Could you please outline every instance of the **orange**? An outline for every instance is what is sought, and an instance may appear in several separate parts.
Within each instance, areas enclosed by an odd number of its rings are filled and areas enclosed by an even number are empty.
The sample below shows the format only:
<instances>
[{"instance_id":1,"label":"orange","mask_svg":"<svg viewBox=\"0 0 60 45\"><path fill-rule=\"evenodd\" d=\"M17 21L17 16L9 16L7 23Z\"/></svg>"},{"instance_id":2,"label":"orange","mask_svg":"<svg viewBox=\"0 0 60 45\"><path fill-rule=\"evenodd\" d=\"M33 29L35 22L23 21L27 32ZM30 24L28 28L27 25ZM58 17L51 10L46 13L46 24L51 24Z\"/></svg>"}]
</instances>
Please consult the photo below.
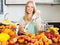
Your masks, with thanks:
<instances>
[{"instance_id":1,"label":"orange","mask_svg":"<svg viewBox=\"0 0 60 45\"><path fill-rule=\"evenodd\" d=\"M1 45L1 41L0 44Z\"/></svg>"},{"instance_id":2,"label":"orange","mask_svg":"<svg viewBox=\"0 0 60 45\"><path fill-rule=\"evenodd\" d=\"M35 38L35 34L31 34L31 38Z\"/></svg>"},{"instance_id":3,"label":"orange","mask_svg":"<svg viewBox=\"0 0 60 45\"><path fill-rule=\"evenodd\" d=\"M21 45L26 45L24 44L18 44Z\"/></svg>"},{"instance_id":4,"label":"orange","mask_svg":"<svg viewBox=\"0 0 60 45\"><path fill-rule=\"evenodd\" d=\"M41 33L40 36L45 43L48 39L44 34L45 33Z\"/></svg>"},{"instance_id":5,"label":"orange","mask_svg":"<svg viewBox=\"0 0 60 45\"><path fill-rule=\"evenodd\" d=\"M58 41L58 39L56 38L52 38L52 39L56 44Z\"/></svg>"},{"instance_id":6,"label":"orange","mask_svg":"<svg viewBox=\"0 0 60 45\"><path fill-rule=\"evenodd\" d=\"M50 39L48 39L49 44L52 44L52 40Z\"/></svg>"},{"instance_id":7,"label":"orange","mask_svg":"<svg viewBox=\"0 0 60 45\"><path fill-rule=\"evenodd\" d=\"M31 41L31 38L29 37L26 38L28 39L26 40Z\"/></svg>"},{"instance_id":8,"label":"orange","mask_svg":"<svg viewBox=\"0 0 60 45\"><path fill-rule=\"evenodd\" d=\"M12 27L12 25L9 25L9 29L13 28Z\"/></svg>"},{"instance_id":9,"label":"orange","mask_svg":"<svg viewBox=\"0 0 60 45\"><path fill-rule=\"evenodd\" d=\"M3 33L8 33L12 30L10 29L5 29L4 28Z\"/></svg>"},{"instance_id":10,"label":"orange","mask_svg":"<svg viewBox=\"0 0 60 45\"><path fill-rule=\"evenodd\" d=\"M49 45L49 43L47 42L45 42L45 45Z\"/></svg>"},{"instance_id":11,"label":"orange","mask_svg":"<svg viewBox=\"0 0 60 45\"><path fill-rule=\"evenodd\" d=\"M42 39L40 39L39 42L40 45L44 45Z\"/></svg>"},{"instance_id":12,"label":"orange","mask_svg":"<svg viewBox=\"0 0 60 45\"><path fill-rule=\"evenodd\" d=\"M19 44L20 43L24 43L24 39L18 39Z\"/></svg>"},{"instance_id":13,"label":"orange","mask_svg":"<svg viewBox=\"0 0 60 45\"><path fill-rule=\"evenodd\" d=\"M26 45L35 45L33 43L29 43Z\"/></svg>"},{"instance_id":14,"label":"orange","mask_svg":"<svg viewBox=\"0 0 60 45\"><path fill-rule=\"evenodd\" d=\"M5 42L0 43L3 45L7 45L7 44L6 40Z\"/></svg>"},{"instance_id":15,"label":"orange","mask_svg":"<svg viewBox=\"0 0 60 45\"><path fill-rule=\"evenodd\" d=\"M4 29L5 29L5 26L4 25L0 26Z\"/></svg>"},{"instance_id":16,"label":"orange","mask_svg":"<svg viewBox=\"0 0 60 45\"><path fill-rule=\"evenodd\" d=\"M12 28L16 28L16 25L12 25Z\"/></svg>"},{"instance_id":17,"label":"orange","mask_svg":"<svg viewBox=\"0 0 60 45\"><path fill-rule=\"evenodd\" d=\"M41 39L40 35L36 35L37 40L38 39Z\"/></svg>"},{"instance_id":18,"label":"orange","mask_svg":"<svg viewBox=\"0 0 60 45\"><path fill-rule=\"evenodd\" d=\"M8 25L4 27L8 29L10 27Z\"/></svg>"},{"instance_id":19,"label":"orange","mask_svg":"<svg viewBox=\"0 0 60 45\"><path fill-rule=\"evenodd\" d=\"M39 45L39 41L35 41L34 45Z\"/></svg>"}]
</instances>

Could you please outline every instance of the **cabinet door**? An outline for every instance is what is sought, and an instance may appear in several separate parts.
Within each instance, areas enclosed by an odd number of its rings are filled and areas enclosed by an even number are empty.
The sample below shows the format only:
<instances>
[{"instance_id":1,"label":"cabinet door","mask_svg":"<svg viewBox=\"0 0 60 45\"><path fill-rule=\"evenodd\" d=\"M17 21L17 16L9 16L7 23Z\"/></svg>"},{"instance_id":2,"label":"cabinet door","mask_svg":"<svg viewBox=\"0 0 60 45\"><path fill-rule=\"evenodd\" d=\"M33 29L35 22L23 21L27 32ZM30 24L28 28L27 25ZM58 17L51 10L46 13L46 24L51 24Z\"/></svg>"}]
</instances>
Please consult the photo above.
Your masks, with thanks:
<instances>
[{"instance_id":1,"label":"cabinet door","mask_svg":"<svg viewBox=\"0 0 60 45\"><path fill-rule=\"evenodd\" d=\"M60 0L53 0L55 1L53 2L60 3Z\"/></svg>"},{"instance_id":2,"label":"cabinet door","mask_svg":"<svg viewBox=\"0 0 60 45\"><path fill-rule=\"evenodd\" d=\"M25 3L29 0L6 0L6 2L5 0L6 4L27 4ZM36 3L51 3L55 0L35 0Z\"/></svg>"},{"instance_id":3,"label":"cabinet door","mask_svg":"<svg viewBox=\"0 0 60 45\"><path fill-rule=\"evenodd\" d=\"M35 0L36 3L53 3L54 0Z\"/></svg>"},{"instance_id":4,"label":"cabinet door","mask_svg":"<svg viewBox=\"0 0 60 45\"><path fill-rule=\"evenodd\" d=\"M3 12L3 0L0 0L0 14L4 13Z\"/></svg>"},{"instance_id":5,"label":"cabinet door","mask_svg":"<svg viewBox=\"0 0 60 45\"><path fill-rule=\"evenodd\" d=\"M6 2L5 0L6 4L27 4L25 3L29 0L6 0Z\"/></svg>"}]
</instances>

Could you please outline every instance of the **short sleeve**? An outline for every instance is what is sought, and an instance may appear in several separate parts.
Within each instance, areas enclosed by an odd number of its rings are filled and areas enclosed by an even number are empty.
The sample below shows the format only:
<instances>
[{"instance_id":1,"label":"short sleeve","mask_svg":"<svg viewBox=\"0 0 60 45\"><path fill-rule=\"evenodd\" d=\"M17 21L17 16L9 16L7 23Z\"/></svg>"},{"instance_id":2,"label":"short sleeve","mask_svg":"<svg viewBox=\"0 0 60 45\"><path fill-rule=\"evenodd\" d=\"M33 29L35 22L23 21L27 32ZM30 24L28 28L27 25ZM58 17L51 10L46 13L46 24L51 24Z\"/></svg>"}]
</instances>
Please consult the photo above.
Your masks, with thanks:
<instances>
[{"instance_id":1,"label":"short sleeve","mask_svg":"<svg viewBox=\"0 0 60 45\"><path fill-rule=\"evenodd\" d=\"M19 20L18 24L20 24L20 23L23 19L23 18L22 16Z\"/></svg>"}]
</instances>

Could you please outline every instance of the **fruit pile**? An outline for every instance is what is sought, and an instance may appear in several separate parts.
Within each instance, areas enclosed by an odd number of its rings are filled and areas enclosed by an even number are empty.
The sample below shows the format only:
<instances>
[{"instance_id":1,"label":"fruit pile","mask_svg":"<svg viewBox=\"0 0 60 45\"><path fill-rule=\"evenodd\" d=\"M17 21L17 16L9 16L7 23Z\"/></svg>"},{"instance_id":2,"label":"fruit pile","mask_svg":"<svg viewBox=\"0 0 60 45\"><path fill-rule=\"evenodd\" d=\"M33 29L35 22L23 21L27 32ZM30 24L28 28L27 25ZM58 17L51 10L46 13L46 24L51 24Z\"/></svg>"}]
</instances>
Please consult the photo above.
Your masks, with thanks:
<instances>
[{"instance_id":1,"label":"fruit pile","mask_svg":"<svg viewBox=\"0 0 60 45\"><path fill-rule=\"evenodd\" d=\"M9 41L10 43L10 45L15 45L17 41L19 44L19 45L23 44L24 45L48 45L52 44L52 40L47 38L44 34L45 33L42 33L38 35L32 34L25 35L21 36L18 36L15 38ZM14 39L15 39L15 40L14 41Z\"/></svg>"},{"instance_id":2,"label":"fruit pile","mask_svg":"<svg viewBox=\"0 0 60 45\"><path fill-rule=\"evenodd\" d=\"M0 45L8 45L9 44L9 40L16 37L16 31L15 33L16 27L16 25L14 24L7 24L9 25L1 23L0 24Z\"/></svg>"},{"instance_id":3,"label":"fruit pile","mask_svg":"<svg viewBox=\"0 0 60 45\"><path fill-rule=\"evenodd\" d=\"M48 28L48 30L39 34L29 34L17 36L15 31L16 29L16 25L10 24L8 25L0 25L0 45L17 45L15 44L20 45L50 45L54 42L55 43L60 43L60 36L58 32L59 28L53 27Z\"/></svg>"},{"instance_id":4,"label":"fruit pile","mask_svg":"<svg viewBox=\"0 0 60 45\"><path fill-rule=\"evenodd\" d=\"M59 35L60 34L55 34L52 32L44 32L45 36L50 39L51 39L55 37L56 39Z\"/></svg>"},{"instance_id":5,"label":"fruit pile","mask_svg":"<svg viewBox=\"0 0 60 45\"><path fill-rule=\"evenodd\" d=\"M54 42L56 43L60 42L60 36L58 32L59 28L54 27L50 27L45 33L44 31L45 36L49 39L50 39Z\"/></svg>"},{"instance_id":6,"label":"fruit pile","mask_svg":"<svg viewBox=\"0 0 60 45\"><path fill-rule=\"evenodd\" d=\"M55 43L60 43L60 36L58 32L59 28L52 27L51 26L48 30L37 35L35 34L29 34L18 36L14 38L9 41L10 43L8 44L12 45L16 45L14 44L18 43L18 45L50 45L54 42ZM56 31L57 32L54 31L55 29ZM53 29L52 30L52 28L53 28Z\"/></svg>"},{"instance_id":7,"label":"fruit pile","mask_svg":"<svg viewBox=\"0 0 60 45\"><path fill-rule=\"evenodd\" d=\"M56 27L51 27L49 28L48 28L47 32L52 32L56 34L59 34L58 30L60 29Z\"/></svg>"}]
</instances>

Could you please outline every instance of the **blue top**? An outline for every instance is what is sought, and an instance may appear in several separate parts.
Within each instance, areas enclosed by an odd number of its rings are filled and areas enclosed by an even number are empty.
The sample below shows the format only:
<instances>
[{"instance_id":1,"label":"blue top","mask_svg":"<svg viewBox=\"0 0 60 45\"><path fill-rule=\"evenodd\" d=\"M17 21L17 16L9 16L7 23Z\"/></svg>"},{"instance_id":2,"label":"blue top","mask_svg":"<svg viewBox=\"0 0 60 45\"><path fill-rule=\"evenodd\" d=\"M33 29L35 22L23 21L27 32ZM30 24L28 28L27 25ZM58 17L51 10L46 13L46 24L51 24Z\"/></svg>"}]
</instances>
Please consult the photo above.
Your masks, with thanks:
<instances>
[{"instance_id":1,"label":"blue top","mask_svg":"<svg viewBox=\"0 0 60 45\"><path fill-rule=\"evenodd\" d=\"M30 24L29 23L27 33L36 34L36 21L34 20L32 20ZM24 19L22 18L19 20L22 21ZM37 20L42 20L40 18Z\"/></svg>"}]
</instances>

